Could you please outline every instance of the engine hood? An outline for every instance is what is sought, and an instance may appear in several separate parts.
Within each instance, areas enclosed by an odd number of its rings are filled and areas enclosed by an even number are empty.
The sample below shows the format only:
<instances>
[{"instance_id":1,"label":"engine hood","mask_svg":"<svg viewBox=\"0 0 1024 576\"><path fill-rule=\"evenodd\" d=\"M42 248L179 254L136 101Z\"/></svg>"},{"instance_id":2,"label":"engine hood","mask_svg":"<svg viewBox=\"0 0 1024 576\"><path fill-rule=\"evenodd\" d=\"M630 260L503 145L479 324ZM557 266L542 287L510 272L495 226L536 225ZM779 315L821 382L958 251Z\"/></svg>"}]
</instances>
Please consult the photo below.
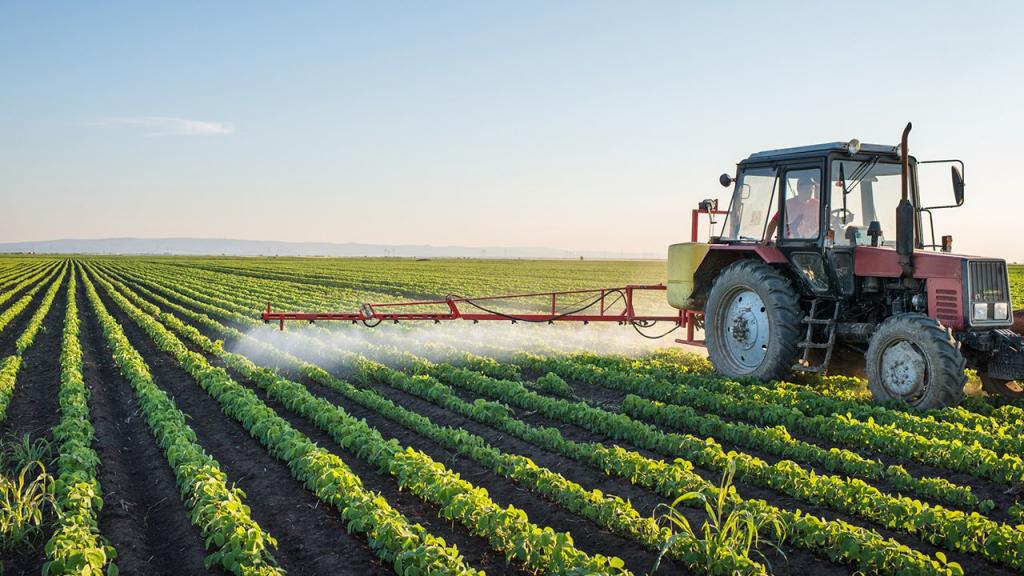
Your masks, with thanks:
<instances>
[{"instance_id":1,"label":"engine hood","mask_svg":"<svg viewBox=\"0 0 1024 576\"><path fill-rule=\"evenodd\" d=\"M1004 261L1000 259L918 250L913 254L914 277L922 279L937 278L960 279L964 272L964 263L971 260ZM895 248L859 246L855 248L854 271L856 276L891 278L901 277L901 270Z\"/></svg>"}]
</instances>

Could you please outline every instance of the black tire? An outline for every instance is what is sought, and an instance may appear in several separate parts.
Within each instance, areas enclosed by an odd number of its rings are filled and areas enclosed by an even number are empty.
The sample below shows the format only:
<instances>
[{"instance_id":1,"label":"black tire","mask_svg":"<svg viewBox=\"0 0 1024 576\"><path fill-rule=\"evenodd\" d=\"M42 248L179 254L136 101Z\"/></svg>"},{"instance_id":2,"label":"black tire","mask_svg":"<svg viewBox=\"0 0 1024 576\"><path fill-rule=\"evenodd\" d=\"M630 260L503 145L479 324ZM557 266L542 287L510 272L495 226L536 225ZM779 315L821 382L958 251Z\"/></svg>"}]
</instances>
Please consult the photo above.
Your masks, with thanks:
<instances>
[{"instance_id":1,"label":"black tire","mask_svg":"<svg viewBox=\"0 0 1024 576\"><path fill-rule=\"evenodd\" d=\"M866 356L866 368L869 388L876 401L898 400L915 409L924 410L957 405L962 401L967 377L964 371L966 362L950 332L935 320L919 313L894 315L883 322L871 338Z\"/></svg>"},{"instance_id":2,"label":"black tire","mask_svg":"<svg viewBox=\"0 0 1024 576\"><path fill-rule=\"evenodd\" d=\"M994 378L979 372L979 377L982 383L982 387L985 392L990 395L996 396L996 395L1015 400L1024 398L1024 382L1016 380L1009 381Z\"/></svg>"},{"instance_id":3,"label":"black tire","mask_svg":"<svg viewBox=\"0 0 1024 576\"><path fill-rule=\"evenodd\" d=\"M705 308L704 324L706 344L710 361L718 372L729 377L751 377L763 380L783 379L790 376L797 354L802 314L798 296L791 282L776 269L757 260L741 260L726 267L717 276L709 293ZM735 348L740 339L735 336L735 318L729 319L729 308L737 298L748 292L754 292L760 300L759 313L768 320L756 358L745 364L746 358L741 359Z\"/></svg>"}]
</instances>

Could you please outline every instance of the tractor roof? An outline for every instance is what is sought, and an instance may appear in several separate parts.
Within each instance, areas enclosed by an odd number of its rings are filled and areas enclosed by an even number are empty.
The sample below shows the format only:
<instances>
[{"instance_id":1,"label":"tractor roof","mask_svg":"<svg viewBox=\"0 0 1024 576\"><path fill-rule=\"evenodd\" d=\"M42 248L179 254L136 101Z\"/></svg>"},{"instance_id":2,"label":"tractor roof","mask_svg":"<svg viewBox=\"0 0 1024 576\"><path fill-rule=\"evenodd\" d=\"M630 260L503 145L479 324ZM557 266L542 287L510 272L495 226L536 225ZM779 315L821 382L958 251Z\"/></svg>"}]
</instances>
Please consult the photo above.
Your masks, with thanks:
<instances>
[{"instance_id":1,"label":"tractor roof","mask_svg":"<svg viewBox=\"0 0 1024 576\"><path fill-rule=\"evenodd\" d=\"M744 162L750 162L777 159L785 157L814 156L821 156L833 152L846 152L848 148L848 142L833 142L823 144L768 150L751 154ZM873 144L860 144L860 154L870 154L897 155L897 146Z\"/></svg>"}]
</instances>

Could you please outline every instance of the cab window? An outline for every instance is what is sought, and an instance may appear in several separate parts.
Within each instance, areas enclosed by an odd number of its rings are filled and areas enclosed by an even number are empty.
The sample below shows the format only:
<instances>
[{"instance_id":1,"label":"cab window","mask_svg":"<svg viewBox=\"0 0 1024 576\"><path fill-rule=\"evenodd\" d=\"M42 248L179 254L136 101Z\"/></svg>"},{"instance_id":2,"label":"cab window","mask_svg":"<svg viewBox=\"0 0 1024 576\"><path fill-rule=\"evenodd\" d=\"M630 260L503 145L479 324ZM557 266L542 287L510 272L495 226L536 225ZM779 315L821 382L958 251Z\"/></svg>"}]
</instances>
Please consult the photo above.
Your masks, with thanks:
<instances>
[{"instance_id":1,"label":"cab window","mask_svg":"<svg viewBox=\"0 0 1024 576\"><path fill-rule=\"evenodd\" d=\"M769 216L771 212L778 181L776 169L772 167L744 168L739 174L722 233L722 239L727 240L752 241L762 241Z\"/></svg>"},{"instance_id":2,"label":"cab window","mask_svg":"<svg viewBox=\"0 0 1024 576\"><path fill-rule=\"evenodd\" d=\"M821 200L820 185L822 177L820 168L789 170L784 178L785 186L785 197L783 237L787 239L817 239L820 232L820 220Z\"/></svg>"},{"instance_id":3,"label":"cab window","mask_svg":"<svg viewBox=\"0 0 1024 576\"><path fill-rule=\"evenodd\" d=\"M881 229L880 246L895 246L895 228L896 208L901 198L901 165L893 162L882 162L874 158L862 161L848 160L837 160L832 163L831 174L831 189L829 226L833 236L835 245L842 246L870 245L867 229L872 221L878 221Z\"/></svg>"}]
</instances>

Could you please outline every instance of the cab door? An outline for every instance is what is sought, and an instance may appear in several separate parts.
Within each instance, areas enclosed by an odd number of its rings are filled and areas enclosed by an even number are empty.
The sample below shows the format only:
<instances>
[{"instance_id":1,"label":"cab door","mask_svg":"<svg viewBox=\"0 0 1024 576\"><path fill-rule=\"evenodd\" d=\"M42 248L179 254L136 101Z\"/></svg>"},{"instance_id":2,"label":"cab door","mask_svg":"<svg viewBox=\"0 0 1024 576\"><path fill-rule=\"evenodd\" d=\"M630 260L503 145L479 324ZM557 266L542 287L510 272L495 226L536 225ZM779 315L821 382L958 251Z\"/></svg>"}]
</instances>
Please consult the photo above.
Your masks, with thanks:
<instances>
[{"instance_id":1,"label":"cab door","mask_svg":"<svg viewBox=\"0 0 1024 576\"><path fill-rule=\"evenodd\" d=\"M783 168L780 184L780 214L777 235L777 245L795 267L808 290L816 294L829 294L832 286L824 259L824 232L827 228L827 193L829 180L825 177L824 160L815 160L788 165Z\"/></svg>"}]
</instances>

